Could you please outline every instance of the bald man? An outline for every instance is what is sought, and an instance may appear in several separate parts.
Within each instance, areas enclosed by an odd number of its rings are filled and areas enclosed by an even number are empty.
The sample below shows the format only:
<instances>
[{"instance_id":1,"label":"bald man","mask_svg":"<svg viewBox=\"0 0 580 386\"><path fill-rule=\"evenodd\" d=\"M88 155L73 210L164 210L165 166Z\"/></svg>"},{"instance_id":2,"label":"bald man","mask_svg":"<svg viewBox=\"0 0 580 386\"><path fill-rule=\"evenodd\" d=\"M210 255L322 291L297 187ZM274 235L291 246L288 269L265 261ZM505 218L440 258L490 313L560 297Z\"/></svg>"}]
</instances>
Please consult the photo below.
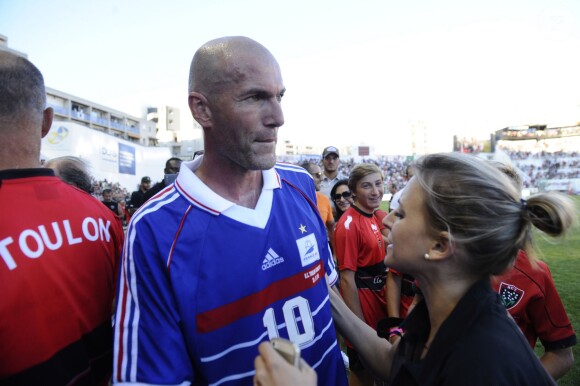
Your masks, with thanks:
<instances>
[{"instance_id":1,"label":"bald man","mask_svg":"<svg viewBox=\"0 0 580 386\"><path fill-rule=\"evenodd\" d=\"M330 254L325 228L316 209L316 196L312 179L305 170L297 166L276 163L275 152L278 130L284 123L281 101L285 91L279 66L272 54L262 45L246 37L225 37L210 41L197 50L191 63L188 101L192 115L204 130L204 155L182 165L175 183L148 201L132 219L128 231L116 311L114 383L182 385L251 385L257 348L261 342L276 337L287 338L300 347L302 357L316 369L322 385L346 385L345 371L332 323L327 284L335 285L338 276Z\"/></svg>"},{"instance_id":2,"label":"bald man","mask_svg":"<svg viewBox=\"0 0 580 386\"><path fill-rule=\"evenodd\" d=\"M111 316L117 271L123 240L123 230L110 211L92 196L64 182L55 176L54 170L40 167L41 138L49 133L53 115L52 108L46 108L46 94L42 74L30 61L8 52L0 51L0 211L2 218L0 222L0 357L0 385L106 385L110 379L112 368L112 337Z\"/></svg>"}]
</instances>

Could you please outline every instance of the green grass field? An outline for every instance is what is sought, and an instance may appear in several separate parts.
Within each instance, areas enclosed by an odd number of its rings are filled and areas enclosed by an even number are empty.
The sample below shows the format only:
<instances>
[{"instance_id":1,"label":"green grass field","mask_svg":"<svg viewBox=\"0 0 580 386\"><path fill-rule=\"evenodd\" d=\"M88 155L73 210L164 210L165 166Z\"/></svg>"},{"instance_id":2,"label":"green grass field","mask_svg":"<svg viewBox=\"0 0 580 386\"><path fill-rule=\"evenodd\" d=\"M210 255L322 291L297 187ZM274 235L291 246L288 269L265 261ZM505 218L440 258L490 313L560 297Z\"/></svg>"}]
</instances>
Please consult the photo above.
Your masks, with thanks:
<instances>
[{"instance_id":1,"label":"green grass field","mask_svg":"<svg viewBox=\"0 0 580 386\"><path fill-rule=\"evenodd\" d=\"M557 240L547 239L543 237L536 237L537 251L538 257L546 262L549 266L557 288L573 326L578 337L580 329L580 229L576 228L563 240ZM576 361L569 373L559 380L557 384L569 386L580 385L580 344L573 347L574 356ZM577 208L577 216L580 212L580 196L574 196ZM540 356L543 351L542 345L538 343L536 347L536 351Z\"/></svg>"},{"instance_id":2,"label":"green grass field","mask_svg":"<svg viewBox=\"0 0 580 386\"><path fill-rule=\"evenodd\" d=\"M573 326L579 336L580 332L580 228L576 227L566 238L561 240L555 239L550 239L538 234L535 240L537 255L540 259L545 261L549 266L557 288ZM576 362L570 371L558 381L558 385L569 386L573 386L580 385L580 344L573 347L574 355ZM573 196L576 202L577 214L580 218L580 196ZM540 356L543 352L543 348L539 342L536 347L536 351ZM388 210L388 202L383 202L381 209Z\"/></svg>"}]
</instances>

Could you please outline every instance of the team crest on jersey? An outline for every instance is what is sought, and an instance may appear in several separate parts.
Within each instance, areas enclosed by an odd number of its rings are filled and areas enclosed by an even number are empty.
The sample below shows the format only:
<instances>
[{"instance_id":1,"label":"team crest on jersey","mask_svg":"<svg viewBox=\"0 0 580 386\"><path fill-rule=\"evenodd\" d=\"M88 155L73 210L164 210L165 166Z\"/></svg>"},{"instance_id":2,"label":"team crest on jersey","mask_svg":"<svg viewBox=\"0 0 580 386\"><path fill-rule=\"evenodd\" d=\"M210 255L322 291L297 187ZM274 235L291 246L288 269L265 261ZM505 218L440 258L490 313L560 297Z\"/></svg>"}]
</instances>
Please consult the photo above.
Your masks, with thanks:
<instances>
[{"instance_id":1,"label":"team crest on jersey","mask_svg":"<svg viewBox=\"0 0 580 386\"><path fill-rule=\"evenodd\" d=\"M300 255L301 259L302 266L304 267L320 259L320 254L318 248L317 241L313 233L306 236L296 240Z\"/></svg>"},{"instance_id":2,"label":"team crest on jersey","mask_svg":"<svg viewBox=\"0 0 580 386\"><path fill-rule=\"evenodd\" d=\"M506 308L508 310L516 306L520 302L524 295L525 291L522 290L513 285L502 282L498 291L500 295L502 302Z\"/></svg>"}]
</instances>

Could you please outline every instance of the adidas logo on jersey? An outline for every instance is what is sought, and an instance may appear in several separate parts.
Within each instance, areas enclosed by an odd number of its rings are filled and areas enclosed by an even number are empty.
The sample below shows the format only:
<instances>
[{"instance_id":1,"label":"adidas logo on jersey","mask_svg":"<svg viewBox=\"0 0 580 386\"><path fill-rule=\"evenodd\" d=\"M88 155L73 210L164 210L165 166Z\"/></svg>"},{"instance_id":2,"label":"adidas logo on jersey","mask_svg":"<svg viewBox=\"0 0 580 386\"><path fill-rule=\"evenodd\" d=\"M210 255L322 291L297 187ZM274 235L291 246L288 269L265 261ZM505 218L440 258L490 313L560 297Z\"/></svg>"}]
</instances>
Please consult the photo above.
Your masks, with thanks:
<instances>
[{"instance_id":1,"label":"adidas logo on jersey","mask_svg":"<svg viewBox=\"0 0 580 386\"><path fill-rule=\"evenodd\" d=\"M283 257L281 257L271 248L270 248L264 259L262 263L262 270L266 270L279 264L284 262L284 261Z\"/></svg>"}]
</instances>

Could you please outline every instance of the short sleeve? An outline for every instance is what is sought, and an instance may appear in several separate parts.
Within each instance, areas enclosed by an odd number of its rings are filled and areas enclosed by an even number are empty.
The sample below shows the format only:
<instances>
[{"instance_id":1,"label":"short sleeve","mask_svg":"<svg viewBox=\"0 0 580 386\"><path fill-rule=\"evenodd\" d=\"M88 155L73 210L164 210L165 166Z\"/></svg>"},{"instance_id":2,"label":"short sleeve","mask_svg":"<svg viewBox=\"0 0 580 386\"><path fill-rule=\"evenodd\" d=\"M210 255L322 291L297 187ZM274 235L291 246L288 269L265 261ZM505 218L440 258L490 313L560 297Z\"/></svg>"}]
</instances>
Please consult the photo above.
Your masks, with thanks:
<instances>
[{"instance_id":1,"label":"short sleeve","mask_svg":"<svg viewBox=\"0 0 580 386\"><path fill-rule=\"evenodd\" d=\"M570 321L568 317L561 299L558 293L554 282L548 267L542 262L538 262L543 272L543 297L537 297L534 301L529 304L527 311L536 333L547 351L551 350L568 347L576 344L576 337Z\"/></svg>"}]
</instances>

